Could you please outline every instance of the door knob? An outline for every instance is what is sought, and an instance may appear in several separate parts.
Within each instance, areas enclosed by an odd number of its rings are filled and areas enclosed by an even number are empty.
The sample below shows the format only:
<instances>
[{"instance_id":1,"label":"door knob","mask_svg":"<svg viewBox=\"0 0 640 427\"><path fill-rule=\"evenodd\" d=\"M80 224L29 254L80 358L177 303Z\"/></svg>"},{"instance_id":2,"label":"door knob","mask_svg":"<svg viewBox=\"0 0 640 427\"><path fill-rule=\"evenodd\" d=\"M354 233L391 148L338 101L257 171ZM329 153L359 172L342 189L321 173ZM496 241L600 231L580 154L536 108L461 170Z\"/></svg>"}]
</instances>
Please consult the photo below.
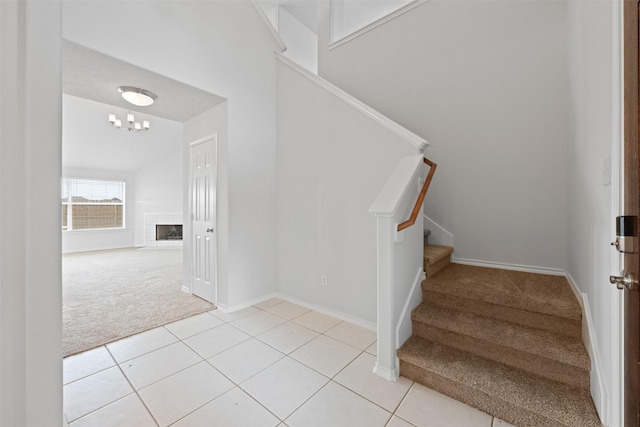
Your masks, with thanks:
<instances>
[{"instance_id":1,"label":"door knob","mask_svg":"<svg viewBox=\"0 0 640 427\"><path fill-rule=\"evenodd\" d=\"M619 276L611 275L609 279L611 283L616 285L617 289L623 290L625 289L629 291L635 290L637 284L637 280L634 280L632 275L624 270L622 270Z\"/></svg>"},{"instance_id":2,"label":"door knob","mask_svg":"<svg viewBox=\"0 0 640 427\"><path fill-rule=\"evenodd\" d=\"M208 228L207 227L206 232L211 233L215 232L214 231L214 229L212 228Z\"/></svg>"}]
</instances>

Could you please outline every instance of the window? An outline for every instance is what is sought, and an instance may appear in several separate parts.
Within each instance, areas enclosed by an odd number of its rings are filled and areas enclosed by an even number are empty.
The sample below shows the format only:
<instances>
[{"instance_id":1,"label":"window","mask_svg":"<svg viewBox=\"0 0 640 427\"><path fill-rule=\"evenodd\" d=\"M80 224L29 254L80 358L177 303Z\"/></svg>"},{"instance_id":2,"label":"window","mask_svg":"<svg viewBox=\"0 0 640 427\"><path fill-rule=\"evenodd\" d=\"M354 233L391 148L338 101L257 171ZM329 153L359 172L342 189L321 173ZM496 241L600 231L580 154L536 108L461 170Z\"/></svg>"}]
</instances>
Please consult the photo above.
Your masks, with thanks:
<instances>
[{"instance_id":1,"label":"window","mask_svg":"<svg viewBox=\"0 0 640 427\"><path fill-rule=\"evenodd\" d=\"M124 228L124 207L125 183L120 181L85 180L79 179L69 179L63 178L61 182L61 198L62 230L80 230Z\"/></svg>"}]
</instances>

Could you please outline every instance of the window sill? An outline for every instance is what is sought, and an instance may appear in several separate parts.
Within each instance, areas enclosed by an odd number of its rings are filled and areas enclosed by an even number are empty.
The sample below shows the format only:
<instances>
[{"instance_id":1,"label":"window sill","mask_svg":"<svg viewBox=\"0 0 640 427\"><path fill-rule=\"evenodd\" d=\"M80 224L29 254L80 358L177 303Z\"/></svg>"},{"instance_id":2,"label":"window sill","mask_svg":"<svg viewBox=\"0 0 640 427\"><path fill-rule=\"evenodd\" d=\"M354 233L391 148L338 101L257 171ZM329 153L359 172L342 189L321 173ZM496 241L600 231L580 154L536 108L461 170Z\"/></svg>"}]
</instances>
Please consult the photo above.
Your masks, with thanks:
<instances>
[{"instance_id":1,"label":"window sill","mask_svg":"<svg viewBox=\"0 0 640 427\"><path fill-rule=\"evenodd\" d=\"M74 234L79 233L77 234L86 233L91 233L120 232L127 232L131 230L127 228L101 228L99 229L91 229L69 230L61 230L63 234L67 233Z\"/></svg>"}]
</instances>

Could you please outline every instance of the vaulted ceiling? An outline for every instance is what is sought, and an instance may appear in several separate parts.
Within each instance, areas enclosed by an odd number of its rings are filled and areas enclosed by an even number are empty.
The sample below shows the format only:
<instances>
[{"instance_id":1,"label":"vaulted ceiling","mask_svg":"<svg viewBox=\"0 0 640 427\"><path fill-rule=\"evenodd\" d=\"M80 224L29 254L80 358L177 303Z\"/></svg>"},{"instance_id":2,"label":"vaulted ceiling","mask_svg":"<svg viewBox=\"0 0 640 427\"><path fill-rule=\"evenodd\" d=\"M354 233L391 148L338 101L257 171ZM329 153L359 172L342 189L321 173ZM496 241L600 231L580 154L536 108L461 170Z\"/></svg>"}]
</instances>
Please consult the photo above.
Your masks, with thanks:
<instances>
[{"instance_id":1,"label":"vaulted ceiling","mask_svg":"<svg viewBox=\"0 0 640 427\"><path fill-rule=\"evenodd\" d=\"M63 166L68 167L135 172L180 150L183 142L182 123L226 101L220 97L79 45L65 41L63 47ZM156 102L148 107L136 107L126 102L116 88L124 85L146 88L159 96ZM138 120L149 120L152 128L146 132L131 132L111 126L107 120L108 114L115 114L124 122L129 108Z\"/></svg>"}]
</instances>

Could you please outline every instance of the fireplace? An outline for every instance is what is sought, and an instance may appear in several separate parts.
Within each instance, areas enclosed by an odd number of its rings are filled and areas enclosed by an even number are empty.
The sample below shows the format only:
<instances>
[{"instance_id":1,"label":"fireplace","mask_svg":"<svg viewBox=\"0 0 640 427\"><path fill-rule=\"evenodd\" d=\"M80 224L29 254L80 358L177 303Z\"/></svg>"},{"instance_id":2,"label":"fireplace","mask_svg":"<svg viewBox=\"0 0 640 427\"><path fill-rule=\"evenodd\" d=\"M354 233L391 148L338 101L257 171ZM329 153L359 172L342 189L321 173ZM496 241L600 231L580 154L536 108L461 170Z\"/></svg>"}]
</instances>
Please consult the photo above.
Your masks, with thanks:
<instances>
[{"instance_id":1,"label":"fireplace","mask_svg":"<svg viewBox=\"0 0 640 427\"><path fill-rule=\"evenodd\" d=\"M182 224L156 224L156 241L165 240L182 240Z\"/></svg>"}]
</instances>

